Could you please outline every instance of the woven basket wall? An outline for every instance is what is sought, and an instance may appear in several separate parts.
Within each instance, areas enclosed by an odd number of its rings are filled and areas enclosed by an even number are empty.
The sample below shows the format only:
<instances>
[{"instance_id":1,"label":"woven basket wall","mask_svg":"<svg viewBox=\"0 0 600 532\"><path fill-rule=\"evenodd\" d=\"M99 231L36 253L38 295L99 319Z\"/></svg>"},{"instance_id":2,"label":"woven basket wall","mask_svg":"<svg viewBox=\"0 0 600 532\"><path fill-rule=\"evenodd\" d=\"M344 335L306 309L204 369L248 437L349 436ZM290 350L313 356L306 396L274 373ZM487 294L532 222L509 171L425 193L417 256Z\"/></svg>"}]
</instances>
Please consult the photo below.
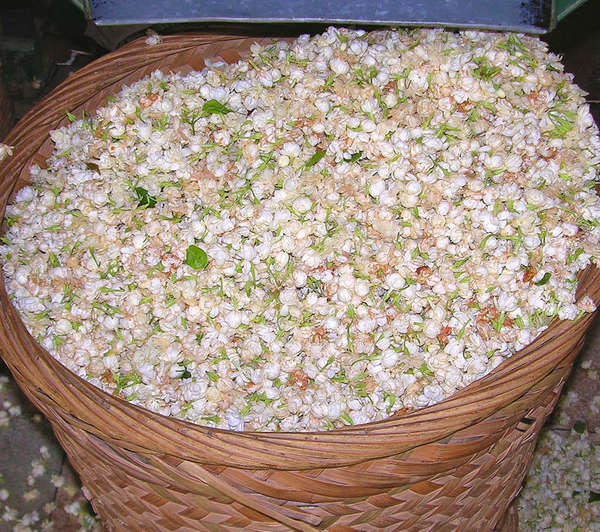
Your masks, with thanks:
<instances>
[{"instance_id":1,"label":"woven basket wall","mask_svg":"<svg viewBox=\"0 0 600 532\"><path fill-rule=\"evenodd\" d=\"M46 414L107 530L139 531L328 530L335 532L378 530L437 531L516 530L516 511L505 514L528 469L539 430L555 404L593 316L588 314L576 322L554 322L535 342L496 368L493 372L438 405L378 422L322 433L240 433L197 426L151 413L100 391L61 366L29 336L1 284L0 335L2 355L26 395ZM173 36L152 47L139 39L76 72L21 120L4 141L15 146L15 154L0 165L0 197L2 213L14 192L26 182L28 165L41 162L50 152L49 130L66 123L66 110L80 116L83 109L90 112L106 101L107 96L156 69L182 72L203 67L203 58L221 57L231 62L247 51L254 40L221 36ZM592 267L582 274L578 295L587 294L600 303L600 274Z\"/></svg>"}]
</instances>

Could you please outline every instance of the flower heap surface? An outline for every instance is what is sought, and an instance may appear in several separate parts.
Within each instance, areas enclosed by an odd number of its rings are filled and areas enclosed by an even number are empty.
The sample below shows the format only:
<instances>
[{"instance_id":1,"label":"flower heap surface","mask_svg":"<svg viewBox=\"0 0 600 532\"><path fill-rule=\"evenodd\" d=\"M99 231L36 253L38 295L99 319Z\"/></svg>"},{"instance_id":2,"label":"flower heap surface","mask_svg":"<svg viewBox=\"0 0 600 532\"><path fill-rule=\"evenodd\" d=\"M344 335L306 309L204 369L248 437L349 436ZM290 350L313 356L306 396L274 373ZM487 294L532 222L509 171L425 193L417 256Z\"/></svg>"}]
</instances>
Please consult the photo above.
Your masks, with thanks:
<instances>
[{"instance_id":1,"label":"flower heap surface","mask_svg":"<svg viewBox=\"0 0 600 532\"><path fill-rule=\"evenodd\" d=\"M432 405L482 376L532 340L556 317L570 320L595 309L590 298L575 302L576 274L598 257L600 203L595 193L600 141L583 94L540 40L515 34L413 30L369 33L332 28L320 36L253 47L249 57L232 65L212 61L203 71L184 75L157 72L120 92L92 116L69 116L73 124L50 133L56 147L45 168L31 167L31 184L20 190L5 216L8 227L0 249L6 286L29 331L59 361L93 384L153 411L198 423L239 430L321 430L382 419L395 411Z\"/></svg>"}]
</instances>

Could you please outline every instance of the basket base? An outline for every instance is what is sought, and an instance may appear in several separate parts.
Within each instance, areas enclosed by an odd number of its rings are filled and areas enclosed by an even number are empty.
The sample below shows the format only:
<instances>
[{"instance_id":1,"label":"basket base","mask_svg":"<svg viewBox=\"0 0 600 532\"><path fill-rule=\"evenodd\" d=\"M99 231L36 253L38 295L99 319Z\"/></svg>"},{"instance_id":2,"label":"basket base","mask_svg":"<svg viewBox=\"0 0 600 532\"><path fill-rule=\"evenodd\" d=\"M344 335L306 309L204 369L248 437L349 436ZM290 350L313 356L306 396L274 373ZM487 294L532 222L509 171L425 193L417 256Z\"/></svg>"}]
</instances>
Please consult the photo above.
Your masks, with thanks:
<instances>
[{"instance_id":1,"label":"basket base","mask_svg":"<svg viewBox=\"0 0 600 532\"><path fill-rule=\"evenodd\" d=\"M435 458L409 452L351 466L317 470L252 470L193 462L167 453L157 453L123 444L118 440L99 437L73 418L66 410L44 404L38 390L24 386L26 393L50 420L57 438L86 488L85 492L107 532L231 532L244 530L258 532L316 532L326 530L330 532L518 532L518 516L514 503L505 510L518 493L531 462L538 433L555 406L578 349L574 349L559 368L537 383L529 392L535 405L522 417L510 407L495 416L512 414L513 424L492 437L485 433L456 434L435 443ZM452 467L439 469L440 459L466 443L470 447ZM333 492L344 479L344 489ZM311 490L314 482L322 494ZM305 491L299 490L299 485L309 486ZM364 477L371 483L360 484ZM417 473L425 470L426 478Z\"/></svg>"},{"instance_id":2,"label":"basket base","mask_svg":"<svg viewBox=\"0 0 600 532\"><path fill-rule=\"evenodd\" d=\"M142 455L110 444L81 429L57 420L53 424L56 435L86 487L84 491L108 532L142 531L163 532L231 532L239 530L281 532L292 530L307 532L326 530L333 532L480 532L518 532L518 515L514 498L518 492L531 460L537 434L555 403L562 381L539 407L530 412L529 423L520 423L518 428L508 431L488 449L459 468L466 473L464 477L445 474L433 476L429 481L415 484L415 488L434 487L434 492L424 495L429 498L426 513L419 509L420 500L407 498L412 491L393 489L366 499L309 505L317 522L281 521L231 498L214 487L192 479L188 474L198 470L196 465L165 456ZM218 468L224 478L235 481L240 475L258 485L261 477L273 480L279 473L273 472L267 474L233 471L229 468ZM254 493L254 499L273 502L272 507L277 500ZM296 511L298 505L280 505L278 509ZM504 501L513 501L503 514ZM455 498L445 495L451 490L459 495ZM210 472L217 473L216 468L206 467ZM480 499L492 502L482 506ZM370 510L363 510L367 504L371 504ZM294 479L302 473L294 472Z\"/></svg>"}]
</instances>

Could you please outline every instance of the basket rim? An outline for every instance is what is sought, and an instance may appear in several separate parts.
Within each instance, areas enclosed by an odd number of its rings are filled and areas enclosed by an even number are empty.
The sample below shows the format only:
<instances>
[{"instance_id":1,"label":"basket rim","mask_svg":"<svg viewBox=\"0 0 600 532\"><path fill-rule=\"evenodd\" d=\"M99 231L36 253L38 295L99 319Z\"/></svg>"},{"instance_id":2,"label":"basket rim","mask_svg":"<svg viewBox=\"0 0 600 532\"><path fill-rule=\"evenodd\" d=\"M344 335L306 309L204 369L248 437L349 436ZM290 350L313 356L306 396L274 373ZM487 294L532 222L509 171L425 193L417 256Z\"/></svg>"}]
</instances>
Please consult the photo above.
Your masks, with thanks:
<instances>
[{"instance_id":1,"label":"basket rim","mask_svg":"<svg viewBox=\"0 0 600 532\"><path fill-rule=\"evenodd\" d=\"M587 314L576 323L556 319L531 343L507 359L485 376L473 382L437 404L392 416L382 420L325 431L307 432L280 432L236 431L205 426L160 414L138 406L103 391L65 367L31 337L7 294L3 276L0 276L0 336L6 340L2 355L12 372L36 384L34 367L42 374L51 371L70 394L81 392L87 396L89 403L120 414L154 429L167 428L169 433L192 435L205 442L216 441L241 448L259 445L260 451L280 455L292 450L292 456L297 457L296 450L309 448L315 455L315 460L305 462L283 461L297 464L299 468L313 467L317 459L331 465L356 463L368 458L390 455L445 438L492 415L523 396L542 378L563 362L566 356L552 357L552 341L570 342L571 351L582 342L572 339L573 332L588 327L595 314ZM270 40L228 35L179 34L161 37L161 42L150 47L143 36L122 47L101 57L74 73L45 97L16 124L3 142L15 145L14 155L0 164L0 212L2 216L20 178L49 137L48 132L66 123L65 111L69 109L71 90L110 65L120 69L111 87L120 90L119 80L125 79L131 59L143 57L147 64L154 64L162 58L206 45L225 44L237 47ZM107 437L139 445L123 431L110 424L100 427L80 412L70 413L70 406L36 385L35 390L49 400L53 408L60 408L78 422L99 434L105 434L105 430L116 431ZM590 265L581 275L578 296L589 295L597 305L600 301L600 272ZM346 457L336 456L341 446L353 442L353 451ZM190 451L190 445L181 444L181 451L171 451L181 456ZM535 379L529 378L528 374L534 367L541 377ZM434 431L431 424L438 421ZM38 143L31 145L31 137ZM78 106L85 107L85 101Z\"/></svg>"}]
</instances>

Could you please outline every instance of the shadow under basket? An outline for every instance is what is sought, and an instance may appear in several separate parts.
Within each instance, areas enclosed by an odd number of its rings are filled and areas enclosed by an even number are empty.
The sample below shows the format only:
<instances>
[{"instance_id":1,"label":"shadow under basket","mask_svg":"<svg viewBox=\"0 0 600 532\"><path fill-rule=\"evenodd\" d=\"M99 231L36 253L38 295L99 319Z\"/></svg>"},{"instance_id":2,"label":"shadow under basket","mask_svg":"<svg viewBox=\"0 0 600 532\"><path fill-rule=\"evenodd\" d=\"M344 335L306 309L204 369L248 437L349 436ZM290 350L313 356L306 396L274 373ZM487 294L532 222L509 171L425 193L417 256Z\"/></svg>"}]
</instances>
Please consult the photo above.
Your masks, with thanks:
<instances>
[{"instance_id":1,"label":"shadow under basket","mask_svg":"<svg viewBox=\"0 0 600 532\"><path fill-rule=\"evenodd\" d=\"M226 431L195 425L147 411L101 391L63 367L28 334L1 283L0 336L3 357L25 395L49 418L57 437L82 480L85 492L108 531L225 531L240 530L269 531L451 531L517 530L516 510L508 507L518 492L530 464L538 432L556 402L594 315L588 313L576 322L554 321L539 338L482 378L435 406L370 424L317 433L257 433ZM26 115L3 141L15 146L14 155L0 164L0 188L2 213L16 191L27 182L29 165L42 163L53 148L47 132L67 123L67 110L79 117L84 109L90 114L112 94L157 69L183 73L204 67L204 59L220 57L230 63L246 53L255 39L227 36L180 35L166 37L151 47L141 38L77 71ZM590 266L580 277L578 296L589 295L598 304L600 297L600 274Z\"/></svg>"}]
</instances>

